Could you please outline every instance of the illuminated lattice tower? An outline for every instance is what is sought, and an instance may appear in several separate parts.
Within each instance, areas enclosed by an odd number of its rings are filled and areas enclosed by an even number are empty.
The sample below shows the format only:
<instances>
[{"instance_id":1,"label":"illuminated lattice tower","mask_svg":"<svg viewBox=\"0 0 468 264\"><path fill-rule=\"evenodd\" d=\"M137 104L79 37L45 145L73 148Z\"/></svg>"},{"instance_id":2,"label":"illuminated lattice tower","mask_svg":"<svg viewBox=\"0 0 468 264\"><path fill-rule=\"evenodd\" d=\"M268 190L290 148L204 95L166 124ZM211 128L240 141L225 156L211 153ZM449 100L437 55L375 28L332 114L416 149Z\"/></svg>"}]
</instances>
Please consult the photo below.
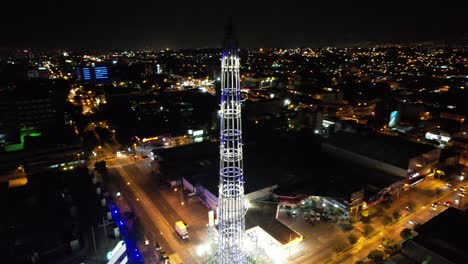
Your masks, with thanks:
<instances>
[{"instance_id":1,"label":"illuminated lattice tower","mask_svg":"<svg viewBox=\"0 0 468 264\"><path fill-rule=\"evenodd\" d=\"M242 143L241 110L240 76L239 72L240 64L238 44L232 23L230 22L227 27L221 61L221 98L220 141L220 171L218 204L219 208L218 223L218 245L217 262L224 264L231 263L235 264L240 263L245 263L245 256L243 248L243 242L245 230L245 221L246 205L244 201L244 187L243 166Z\"/></svg>"}]
</instances>

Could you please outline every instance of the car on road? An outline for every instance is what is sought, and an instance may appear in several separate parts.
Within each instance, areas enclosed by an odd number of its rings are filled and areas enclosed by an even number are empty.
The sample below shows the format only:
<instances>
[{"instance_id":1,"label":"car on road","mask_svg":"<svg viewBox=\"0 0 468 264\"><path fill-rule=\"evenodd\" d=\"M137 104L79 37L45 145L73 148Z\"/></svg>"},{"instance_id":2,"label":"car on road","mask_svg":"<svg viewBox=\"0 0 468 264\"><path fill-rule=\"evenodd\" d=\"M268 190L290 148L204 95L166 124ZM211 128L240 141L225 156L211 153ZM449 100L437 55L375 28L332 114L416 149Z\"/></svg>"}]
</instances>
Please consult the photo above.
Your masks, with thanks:
<instances>
[{"instance_id":1,"label":"car on road","mask_svg":"<svg viewBox=\"0 0 468 264\"><path fill-rule=\"evenodd\" d=\"M167 264L171 264L170 258L167 256L166 256L162 259L162 263Z\"/></svg>"},{"instance_id":2,"label":"car on road","mask_svg":"<svg viewBox=\"0 0 468 264\"><path fill-rule=\"evenodd\" d=\"M438 202L434 202L433 204L432 202L432 206L433 210L437 210L436 209L438 205Z\"/></svg>"},{"instance_id":3,"label":"car on road","mask_svg":"<svg viewBox=\"0 0 468 264\"><path fill-rule=\"evenodd\" d=\"M459 191L463 193L466 191L465 187L463 186L461 187L459 187Z\"/></svg>"},{"instance_id":4,"label":"car on road","mask_svg":"<svg viewBox=\"0 0 468 264\"><path fill-rule=\"evenodd\" d=\"M171 263L169 257L167 256L165 251L161 251L160 254L160 263L168 264Z\"/></svg>"},{"instance_id":5,"label":"car on road","mask_svg":"<svg viewBox=\"0 0 468 264\"><path fill-rule=\"evenodd\" d=\"M449 207L453 204L452 203L451 201L446 201L444 204L444 206Z\"/></svg>"},{"instance_id":6,"label":"car on road","mask_svg":"<svg viewBox=\"0 0 468 264\"><path fill-rule=\"evenodd\" d=\"M408 206L405 207L405 210L410 211L412 210L412 207L408 205Z\"/></svg>"},{"instance_id":7,"label":"car on road","mask_svg":"<svg viewBox=\"0 0 468 264\"><path fill-rule=\"evenodd\" d=\"M291 217L295 218L296 216L296 211L294 210L290 211L288 211L288 215Z\"/></svg>"},{"instance_id":8,"label":"car on road","mask_svg":"<svg viewBox=\"0 0 468 264\"><path fill-rule=\"evenodd\" d=\"M161 250L161 246L157 243L155 243L155 249L156 251L160 251Z\"/></svg>"}]
</instances>

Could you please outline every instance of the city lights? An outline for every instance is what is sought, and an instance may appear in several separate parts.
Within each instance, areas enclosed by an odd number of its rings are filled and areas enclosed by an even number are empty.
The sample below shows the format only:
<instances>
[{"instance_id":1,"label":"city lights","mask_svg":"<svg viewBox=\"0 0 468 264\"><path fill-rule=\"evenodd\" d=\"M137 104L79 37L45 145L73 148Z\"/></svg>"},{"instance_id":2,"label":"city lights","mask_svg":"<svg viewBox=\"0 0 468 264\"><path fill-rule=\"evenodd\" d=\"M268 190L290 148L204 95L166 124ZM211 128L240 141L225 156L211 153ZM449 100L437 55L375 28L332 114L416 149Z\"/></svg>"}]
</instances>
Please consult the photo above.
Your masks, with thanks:
<instances>
[{"instance_id":1,"label":"city lights","mask_svg":"<svg viewBox=\"0 0 468 264\"><path fill-rule=\"evenodd\" d=\"M100 18L88 20L77 6L35 5L5 1L5 29L0 55L0 180L5 188L3 206L7 221L0 225L0 230L7 230L8 249L2 257L18 264L26 258L32 263L79 261L83 263L215 263L219 264L276 263L394 263L427 262L430 255L454 263L466 258L464 245L467 217L468 126L467 121L468 42L465 31L465 10L458 5L433 5L421 2L416 10L390 2L384 9L375 4L351 9L344 5L304 2L299 5L224 2L206 9L204 5L189 6L174 1L172 9L151 0L143 4L130 3L120 10L117 5L89 6ZM215 39L223 25L215 25L216 14L243 16L240 12L255 14L254 18L238 20L239 32L229 17L223 41ZM39 217L43 225L24 224ZM401 11L415 12L410 20ZM126 19L135 14L146 19ZM108 20L115 28L103 27ZM238 36L247 37L239 46Z\"/></svg>"}]
</instances>

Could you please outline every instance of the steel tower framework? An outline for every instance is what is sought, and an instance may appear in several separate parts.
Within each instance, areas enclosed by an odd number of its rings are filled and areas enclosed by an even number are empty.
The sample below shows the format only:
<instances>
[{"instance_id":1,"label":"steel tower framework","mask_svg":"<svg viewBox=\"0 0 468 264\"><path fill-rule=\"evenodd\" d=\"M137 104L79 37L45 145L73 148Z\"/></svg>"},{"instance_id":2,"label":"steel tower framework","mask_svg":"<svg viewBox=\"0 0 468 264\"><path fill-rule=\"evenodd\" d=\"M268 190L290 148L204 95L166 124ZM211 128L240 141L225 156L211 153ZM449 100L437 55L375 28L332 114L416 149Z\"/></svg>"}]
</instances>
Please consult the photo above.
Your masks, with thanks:
<instances>
[{"instance_id":1,"label":"steel tower framework","mask_svg":"<svg viewBox=\"0 0 468 264\"><path fill-rule=\"evenodd\" d=\"M242 143L241 110L240 75L239 73L240 63L238 47L232 23L229 23L226 29L226 37L224 41L224 47L221 60L221 92L220 147L220 168L219 191L218 203L219 209L218 222L218 247L217 262L221 264L231 264L245 263L245 256L243 248L243 242L245 230L245 221L246 205L244 199L244 187L243 166Z\"/></svg>"}]
</instances>

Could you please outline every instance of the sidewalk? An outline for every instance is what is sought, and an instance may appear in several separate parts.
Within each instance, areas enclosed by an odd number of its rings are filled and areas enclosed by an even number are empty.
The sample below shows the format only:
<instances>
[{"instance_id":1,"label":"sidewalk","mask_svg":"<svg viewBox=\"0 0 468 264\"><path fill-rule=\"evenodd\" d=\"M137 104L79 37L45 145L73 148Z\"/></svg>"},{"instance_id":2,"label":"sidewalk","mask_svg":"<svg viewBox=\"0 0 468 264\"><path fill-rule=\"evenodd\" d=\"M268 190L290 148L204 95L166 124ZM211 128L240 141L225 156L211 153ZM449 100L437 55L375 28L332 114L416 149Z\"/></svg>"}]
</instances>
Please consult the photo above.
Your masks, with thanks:
<instances>
[{"instance_id":1,"label":"sidewalk","mask_svg":"<svg viewBox=\"0 0 468 264\"><path fill-rule=\"evenodd\" d=\"M121 239L112 238L113 234L113 225L108 225L106 229L108 238L106 242L106 238L104 234L104 227L94 227L94 234L96 245L97 252L95 250L93 240L92 232L93 231L89 230L84 237L85 244L86 250L86 258L84 262L88 264L88 263L95 264L104 264L108 261L106 256L108 252L112 250Z\"/></svg>"},{"instance_id":2,"label":"sidewalk","mask_svg":"<svg viewBox=\"0 0 468 264\"><path fill-rule=\"evenodd\" d=\"M88 233L88 255L89 257L85 263L99 264L97 263L107 263L107 259L106 254L114 248L118 242L125 239L121 233L118 238L114 238L114 227L117 227L112 221L112 224L108 224L106 229L107 235L107 242L104 233L104 227L94 227L94 231L96 242L97 254L94 248L91 229ZM99 173L95 173L98 182L100 182L102 187L102 193L107 192L111 195L119 191L123 194L126 192L122 188L122 183L113 181L108 177L108 181L104 181L103 177ZM147 246L144 245L144 241L135 241L138 249L142 255L145 263L158 263L154 258L152 247L153 248L152 244ZM115 201L120 210L136 212L134 206L126 200L125 195L122 195L119 199L119 201ZM107 219L108 206L102 208L102 215ZM139 226L144 234L143 226L137 221ZM136 232L133 229L129 232Z\"/></svg>"}]
</instances>

